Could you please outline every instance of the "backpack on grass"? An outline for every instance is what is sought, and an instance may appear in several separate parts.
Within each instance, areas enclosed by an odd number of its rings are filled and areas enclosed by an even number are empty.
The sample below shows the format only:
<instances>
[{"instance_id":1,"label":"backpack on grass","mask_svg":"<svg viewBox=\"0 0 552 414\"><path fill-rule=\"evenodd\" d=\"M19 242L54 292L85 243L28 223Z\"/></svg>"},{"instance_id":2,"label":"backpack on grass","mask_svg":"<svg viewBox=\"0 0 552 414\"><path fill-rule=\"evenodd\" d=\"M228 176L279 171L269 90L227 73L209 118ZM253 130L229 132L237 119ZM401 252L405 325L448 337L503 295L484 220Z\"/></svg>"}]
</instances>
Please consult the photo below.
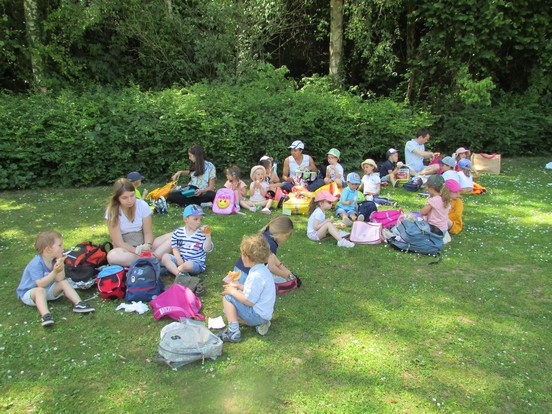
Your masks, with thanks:
<instances>
[{"instance_id":1,"label":"backpack on grass","mask_svg":"<svg viewBox=\"0 0 552 414\"><path fill-rule=\"evenodd\" d=\"M397 224L398 219L400 218L403 213L403 210L395 210L391 209L389 210L383 210L374 212L370 216L370 221L374 223L381 223L384 228L390 228Z\"/></svg>"},{"instance_id":2,"label":"backpack on grass","mask_svg":"<svg viewBox=\"0 0 552 414\"><path fill-rule=\"evenodd\" d=\"M418 221L402 220L392 231L399 236L393 236L387 240L390 245L396 249L401 251L425 254L430 255L439 256L439 260L429 264L435 264L440 262L440 252L444 246L444 237L442 232L437 228L424 221Z\"/></svg>"},{"instance_id":3,"label":"backpack on grass","mask_svg":"<svg viewBox=\"0 0 552 414\"><path fill-rule=\"evenodd\" d=\"M202 322L193 321L188 319L181 319L181 322L174 322L164 327L161 331L161 338L158 348L158 352L155 361L165 363L174 369L198 360L203 360L207 358L214 360L222 354L223 343L221 339L216 336L207 329Z\"/></svg>"},{"instance_id":4,"label":"backpack on grass","mask_svg":"<svg viewBox=\"0 0 552 414\"><path fill-rule=\"evenodd\" d=\"M178 321L182 318L194 318L202 321L206 318L200 312L202 304L199 298L187 287L179 284L175 282L171 287L150 302L150 306L154 312L153 317L158 320L164 317L168 317Z\"/></svg>"},{"instance_id":5,"label":"backpack on grass","mask_svg":"<svg viewBox=\"0 0 552 414\"><path fill-rule=\"evenodd\" d=\"M119 265L105 266L96 277L96 282L98 290L102 299L107 300L114 300L121 299L125 296L126 284L126 269Z\"/></svg>"},{"instance_id":6,"label":"backpack on grass","mask_svg":"<svg viewBox=\"0 0 552 414\"><path fill-rule=\"evenodd\" d=\"M276 294L280 294L288 292L294 289L301 287L302 283L301 279L297 276L292 274L293 277L291 277L287 280L285 282L279 283L275 283L276 293Z\"/></svg>"},{"instance_id":7,"label":"backpack on grass","mask_svg":"<svg viewBox=\"0 0 552 414\"><path fill-rule=\"evenodd\" d=\"M87 289L91 287L95 284L95 278L98 273L97 268L108 264L107 259L107 252L114 247L110 242L106 242L97 247L89 241L85 241L72 248L67 254L64 263L66 276L70 284L77 289Z\"/></svg>"},{"instance_id":8,"label":"backpack on grass","mask_svg":"<svg viewBox=\"0 0 552 414\"><path fill-rule=\"evenodd\" d=\"M125 297L125 301L150 301L163 292L163 285L160 278L160 273L161 273L159 261L155 258L151 257L140 257L132 263L127 273L126 281L127 287Z\"/></svg>"},{"instance_id":9,"label":"backpack on grass","mask_svg":"<svg viewBox=\"0 0 552 414\"><path fill-rule=\"evenodd\" d=\"M224 187L217 190L215 197L213 201L212 209L213 213L228 215L231 214L236 213L240 210L236 205L236 197L234 191L230 189Z\"/></svg>"}]
</instances>

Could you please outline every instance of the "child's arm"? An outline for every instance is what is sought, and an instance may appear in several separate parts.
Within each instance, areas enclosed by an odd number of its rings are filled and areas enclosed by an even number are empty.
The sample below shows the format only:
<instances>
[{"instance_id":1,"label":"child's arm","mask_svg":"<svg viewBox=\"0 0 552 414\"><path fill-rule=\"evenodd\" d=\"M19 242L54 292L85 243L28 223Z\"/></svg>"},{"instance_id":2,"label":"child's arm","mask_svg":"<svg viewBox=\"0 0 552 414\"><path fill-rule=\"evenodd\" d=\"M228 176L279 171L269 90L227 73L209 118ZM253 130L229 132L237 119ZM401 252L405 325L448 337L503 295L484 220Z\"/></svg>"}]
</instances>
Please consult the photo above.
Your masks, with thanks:
<instances>
[{"instance_id":1,"label":"child's arm","mask_svg":"<svg viewBox=\"0 0 552 414\"><path fill-rule=\"evenodd\" d=\"M44 288L51 284L52 282L56 281L60 281L65 278L64 265L64 258L58 258L51 272L41 278L36 280L35 282L38 287Z\"/></svg>"},{"instance_id":2,"label":"child's arm","mask_svg":"<svg viewBox=\"0 0 552 414\"><path fill-rule=\"evenodd\" d=\"M228 284L224 286L224 294L228 294L232 296L238 300L238 301L247 306L252 307L254 306L254 303L248 301L243 292L239 290L234 286L229 284Z\"/></svg>"},{"instance_id":3,"label":"child's arm","mask_svg":"<svg viewBox=\"0 0 552 414\"><path fill-rule=\"evenodd\" d=\"M246 198L247 190L247 185L246 187L245 183L239 182L238 184L239 188L239 193L241 197L242 198Z\"/></svg>"},{"instance_id":4,"label":"child's arm","mask_svg":"<svg viewBox=\"0 0 552 414\"><path fill-rule=\"evenodd\" d=\"M178 267L184 264L184 261L181 256L179 249L177 247L173 247L175 248L172 248L172 253L176 260L177 267Z\"/></svg>"},{"instance_id":5,"label":"child's arm","mask_svg":"<svg viewBox=\"0 0 552 414\"><path fill-rule=\"evenodd\" d=\"M427 203L421 210L420 212L422 216L427 216L431 212L432 208L431 204Z\"/></svg>"},{"instance_id":6,"label":"child's arm","mask_svg":"<svg viewBox=\"0 0 552 414\"><path fill-rule=\"evenodd\" d=\"M212 240L210 231L209 233L204 233L205 235L205 241L203 245L203 248L206 253L210 253L213 249L214 246Z\"/></svg>"},{"instance_id":7,"label":"child's arm","mask_svg":"<svg viewBox=\"0 0 552 414\"><path fill-rule=\"evenodd\" d=\"M287 278L293 273L287 269L274 253L272 253L269 257L268 264L268 268L272 274L278 276L282 277ZM316 222L315 225L316 227Z\"/></svg>"}]
</instances>

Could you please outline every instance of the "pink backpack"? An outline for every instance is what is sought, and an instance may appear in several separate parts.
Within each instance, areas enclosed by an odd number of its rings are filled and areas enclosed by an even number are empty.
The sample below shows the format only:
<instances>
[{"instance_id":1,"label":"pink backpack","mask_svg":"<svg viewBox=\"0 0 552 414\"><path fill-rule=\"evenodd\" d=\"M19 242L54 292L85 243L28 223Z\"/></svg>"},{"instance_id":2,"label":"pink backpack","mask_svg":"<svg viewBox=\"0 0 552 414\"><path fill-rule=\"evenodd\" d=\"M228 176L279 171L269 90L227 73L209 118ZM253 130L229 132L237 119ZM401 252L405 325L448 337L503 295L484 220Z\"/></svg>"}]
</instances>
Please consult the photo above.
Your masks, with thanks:
<instances>
[{"instance_id":1,"label":"pink backpack","mask_svg":"<svg viewBox=\"0 0 552 414\"><path fill-rule=\"evenodd\" d=\"M376 223L360 221L357 220L353 223L350 237L350 241L355 243L362 244L379 244L384 240L382 234L382 223Z\"/></svg>"},{"instance_id":2,"label":"pink backpack","mask_svg":"<svg viewBox=\"0 0 552 414\"><path fill-rule=\"evenodd\" d=\"M206 318L199 313L202 306L202 304L200 300L188 287L174 283L169 289L162 293L150 302L150 305L154 312L154 319L158 320L166 316L178 321L182 318L194 318L202 321Z\"/></svg>"},{"instance_id":3,"label":"pink backpack","mask_svg":"<svg viewBox=\"0 0 552 414\"><path fill-rule=\"evenodd\" d=\"M239 209L236 204L236 197L234 191L225 187L218 189L215 196L213 201L212 210L214 213L227 215L237 213Z\"/></svg>"},{"instance_id":4,"label":"pink backpack","mask_svg":"<svg viewBox=\"0 0 552 414\"><path fill-rule=\"evenodd\" d=\"M382 210L374 212L370 215L370 221L374 223L381 223L384 228L390 228L396 225L398 220L403 213L403 210Z\"/></svg>"}]
</instances>

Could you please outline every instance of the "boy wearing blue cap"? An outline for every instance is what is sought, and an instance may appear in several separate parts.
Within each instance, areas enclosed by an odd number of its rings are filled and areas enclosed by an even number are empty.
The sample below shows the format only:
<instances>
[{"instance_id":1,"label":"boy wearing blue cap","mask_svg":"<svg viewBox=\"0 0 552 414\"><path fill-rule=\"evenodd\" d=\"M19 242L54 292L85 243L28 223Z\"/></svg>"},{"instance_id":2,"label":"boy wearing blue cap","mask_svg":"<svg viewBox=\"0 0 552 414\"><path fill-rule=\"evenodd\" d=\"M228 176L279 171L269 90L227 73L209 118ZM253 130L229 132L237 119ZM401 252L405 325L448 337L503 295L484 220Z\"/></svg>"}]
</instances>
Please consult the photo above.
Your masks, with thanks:
<instances>
[{"instance_id":1,"label":"boy wearing blue cap","mask_svg":"<svg viewBox=\"0 0 552 414\"><path fill-rule=\"evenodd\" d=\"M347 186L343 190L336 206L336 214L340 217L347 226L351 226L353 222L357 220L364 221L364 217L361 213L359 216L357 205L360 195L358 189L361 182L359 174L354 172L352 172L347 175Z\"/></svg>"},{"instance_id":2,"label":"boy wearing blue cap","mask_svg":"<svg viewBox=\"0 0 552 414\"><path fill-rule=\"evenodd\" d=\"M202 226L202 219L205 214L200 206L192 204L184 208L183 217L185 225L175 230L172 235L171 242L172 254L167 253L162 256L162 263L170 273L176 276L186 273L196 275L206 270L205 262L207 253L210 253L214 247L211 237L211 229L207 226Z\"/></svg>"},{"instance_id":3,"label":"boy wearing blue cap","mask_svg":"<svg viewBox=\"0 0 552 414\"><path fill-rule=\"evenodd\" d=\"M144 188L142 194L138 188L142 185L142 181L144 178L139 172L135 171L132 171L134 172L130 172L127 176L127 179L131 181L135 188L135 192L137 200L138 199L145 199L146 195L148 194L148 190Z\"/></svg>"}]
</instances>

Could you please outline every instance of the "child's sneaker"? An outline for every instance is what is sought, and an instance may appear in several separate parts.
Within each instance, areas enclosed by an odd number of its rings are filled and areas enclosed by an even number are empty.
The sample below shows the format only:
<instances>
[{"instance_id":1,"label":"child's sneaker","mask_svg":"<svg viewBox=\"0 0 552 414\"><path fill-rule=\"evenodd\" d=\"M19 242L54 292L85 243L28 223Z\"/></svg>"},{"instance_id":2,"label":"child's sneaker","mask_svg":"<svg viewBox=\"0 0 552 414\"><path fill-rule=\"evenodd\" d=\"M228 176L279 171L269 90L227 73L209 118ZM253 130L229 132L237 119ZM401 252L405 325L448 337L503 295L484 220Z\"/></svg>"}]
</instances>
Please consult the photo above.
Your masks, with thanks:
<instances>
[{"instance_id":1,"label":"child's sneaker","mask_svg":"<svg viewBox=\"0 0 552 414\"><path fill-rule=\"evenodd\" d=\"M250 206L249 211L253 212L253 213L257 211L257 209L254 205L253 207L251 207Z\"/></svg>"},{"instance_id":2,"label":"child's sneaker","mask_svg":"<svg viewBox=\"0 0 552 414\"><path fill-rule=\"evenodd\" d=\"M266 208L264 208L260 211L264 214L269 215L271 214L271 210L270 209L265 207Z\"/></svg>"},{"instance_id":3,"label":"child's sneaker","mask_svg":"<svg viewBox=\"0 0 552 414\"><path fill-rule=\"evenodd\" d=\"M264 336L267 334L269 329L271 325L271 321L268 321L264 323L256 326L256 331L259 335Z\"/></svg>"},{"instance_id":4,"label":"child's sneaker","mask_svg":"<svg viewBox=\"0 0 552 414\"><path fill-rule=\"evenodd\" d=\"M338 230L339 237L340 235L342 238L347 237L351 234L350 233L345 231Z\"/></svg>"},{"instance_id":5,"label":"child's sneaker","mask_svg":"<svg viewBox=\"0 0 552 414\"><path fill-rule=\"evenodd\" d=\"M95 309L86 303L82 301L73 306L73 312L78 313L88 313L93 312L96 310Z\"/></svg>"},{"instance_id":6,"label":"child's sneaker","mask_svg":"<svg viewBox=\"0 0 552 414\"><path fill-rule=\"evenodd\" d=\"M51 314L49 312L41 317L41 323L43 327L47 327L52 325L55 323L53 318Z\"/></svg>"},{"instance_id":7,"label":"child's sneaker","mask_svg":"<svg viewBox=\"0 0 552 414\"><path fill-rule=\"evenodd\" d=\"M352 224L352 222L350 218L348 217L344 217L343 219L343 223L347 226L351 226Z\"/></svg>"},{"instance_id":8,"label":"child's sneaker","mask_svg":"<svg viewBox=\"0 0 552 414\"><path fill-rule=\"evenodd\" d=\"M241 332L240 330L232 331L228 329L225 330L217 335L223 342L232 342L236 343L241 341Z\"/></svg>"},{"instance_id":9,"label":"child's sneaker","mask_svg":"<svg viewBox=\"0 0 552 414\"><path fill-rule=\"evenodd\" d=\"M343 238L337 242L337 245L340 247L352 248L356 245L354 243L344 238Z\"/></svg>"},{"instance_id":10,"label":"child's sneaker","mask_svg":"<svg viewBox=\"0 0 552 414\"><path fill-rule=\"evenodd\" d=\"M359 214L357 217L357 221L365 221L365 218L363 214Z\"/></svg>"}]
</instances>

